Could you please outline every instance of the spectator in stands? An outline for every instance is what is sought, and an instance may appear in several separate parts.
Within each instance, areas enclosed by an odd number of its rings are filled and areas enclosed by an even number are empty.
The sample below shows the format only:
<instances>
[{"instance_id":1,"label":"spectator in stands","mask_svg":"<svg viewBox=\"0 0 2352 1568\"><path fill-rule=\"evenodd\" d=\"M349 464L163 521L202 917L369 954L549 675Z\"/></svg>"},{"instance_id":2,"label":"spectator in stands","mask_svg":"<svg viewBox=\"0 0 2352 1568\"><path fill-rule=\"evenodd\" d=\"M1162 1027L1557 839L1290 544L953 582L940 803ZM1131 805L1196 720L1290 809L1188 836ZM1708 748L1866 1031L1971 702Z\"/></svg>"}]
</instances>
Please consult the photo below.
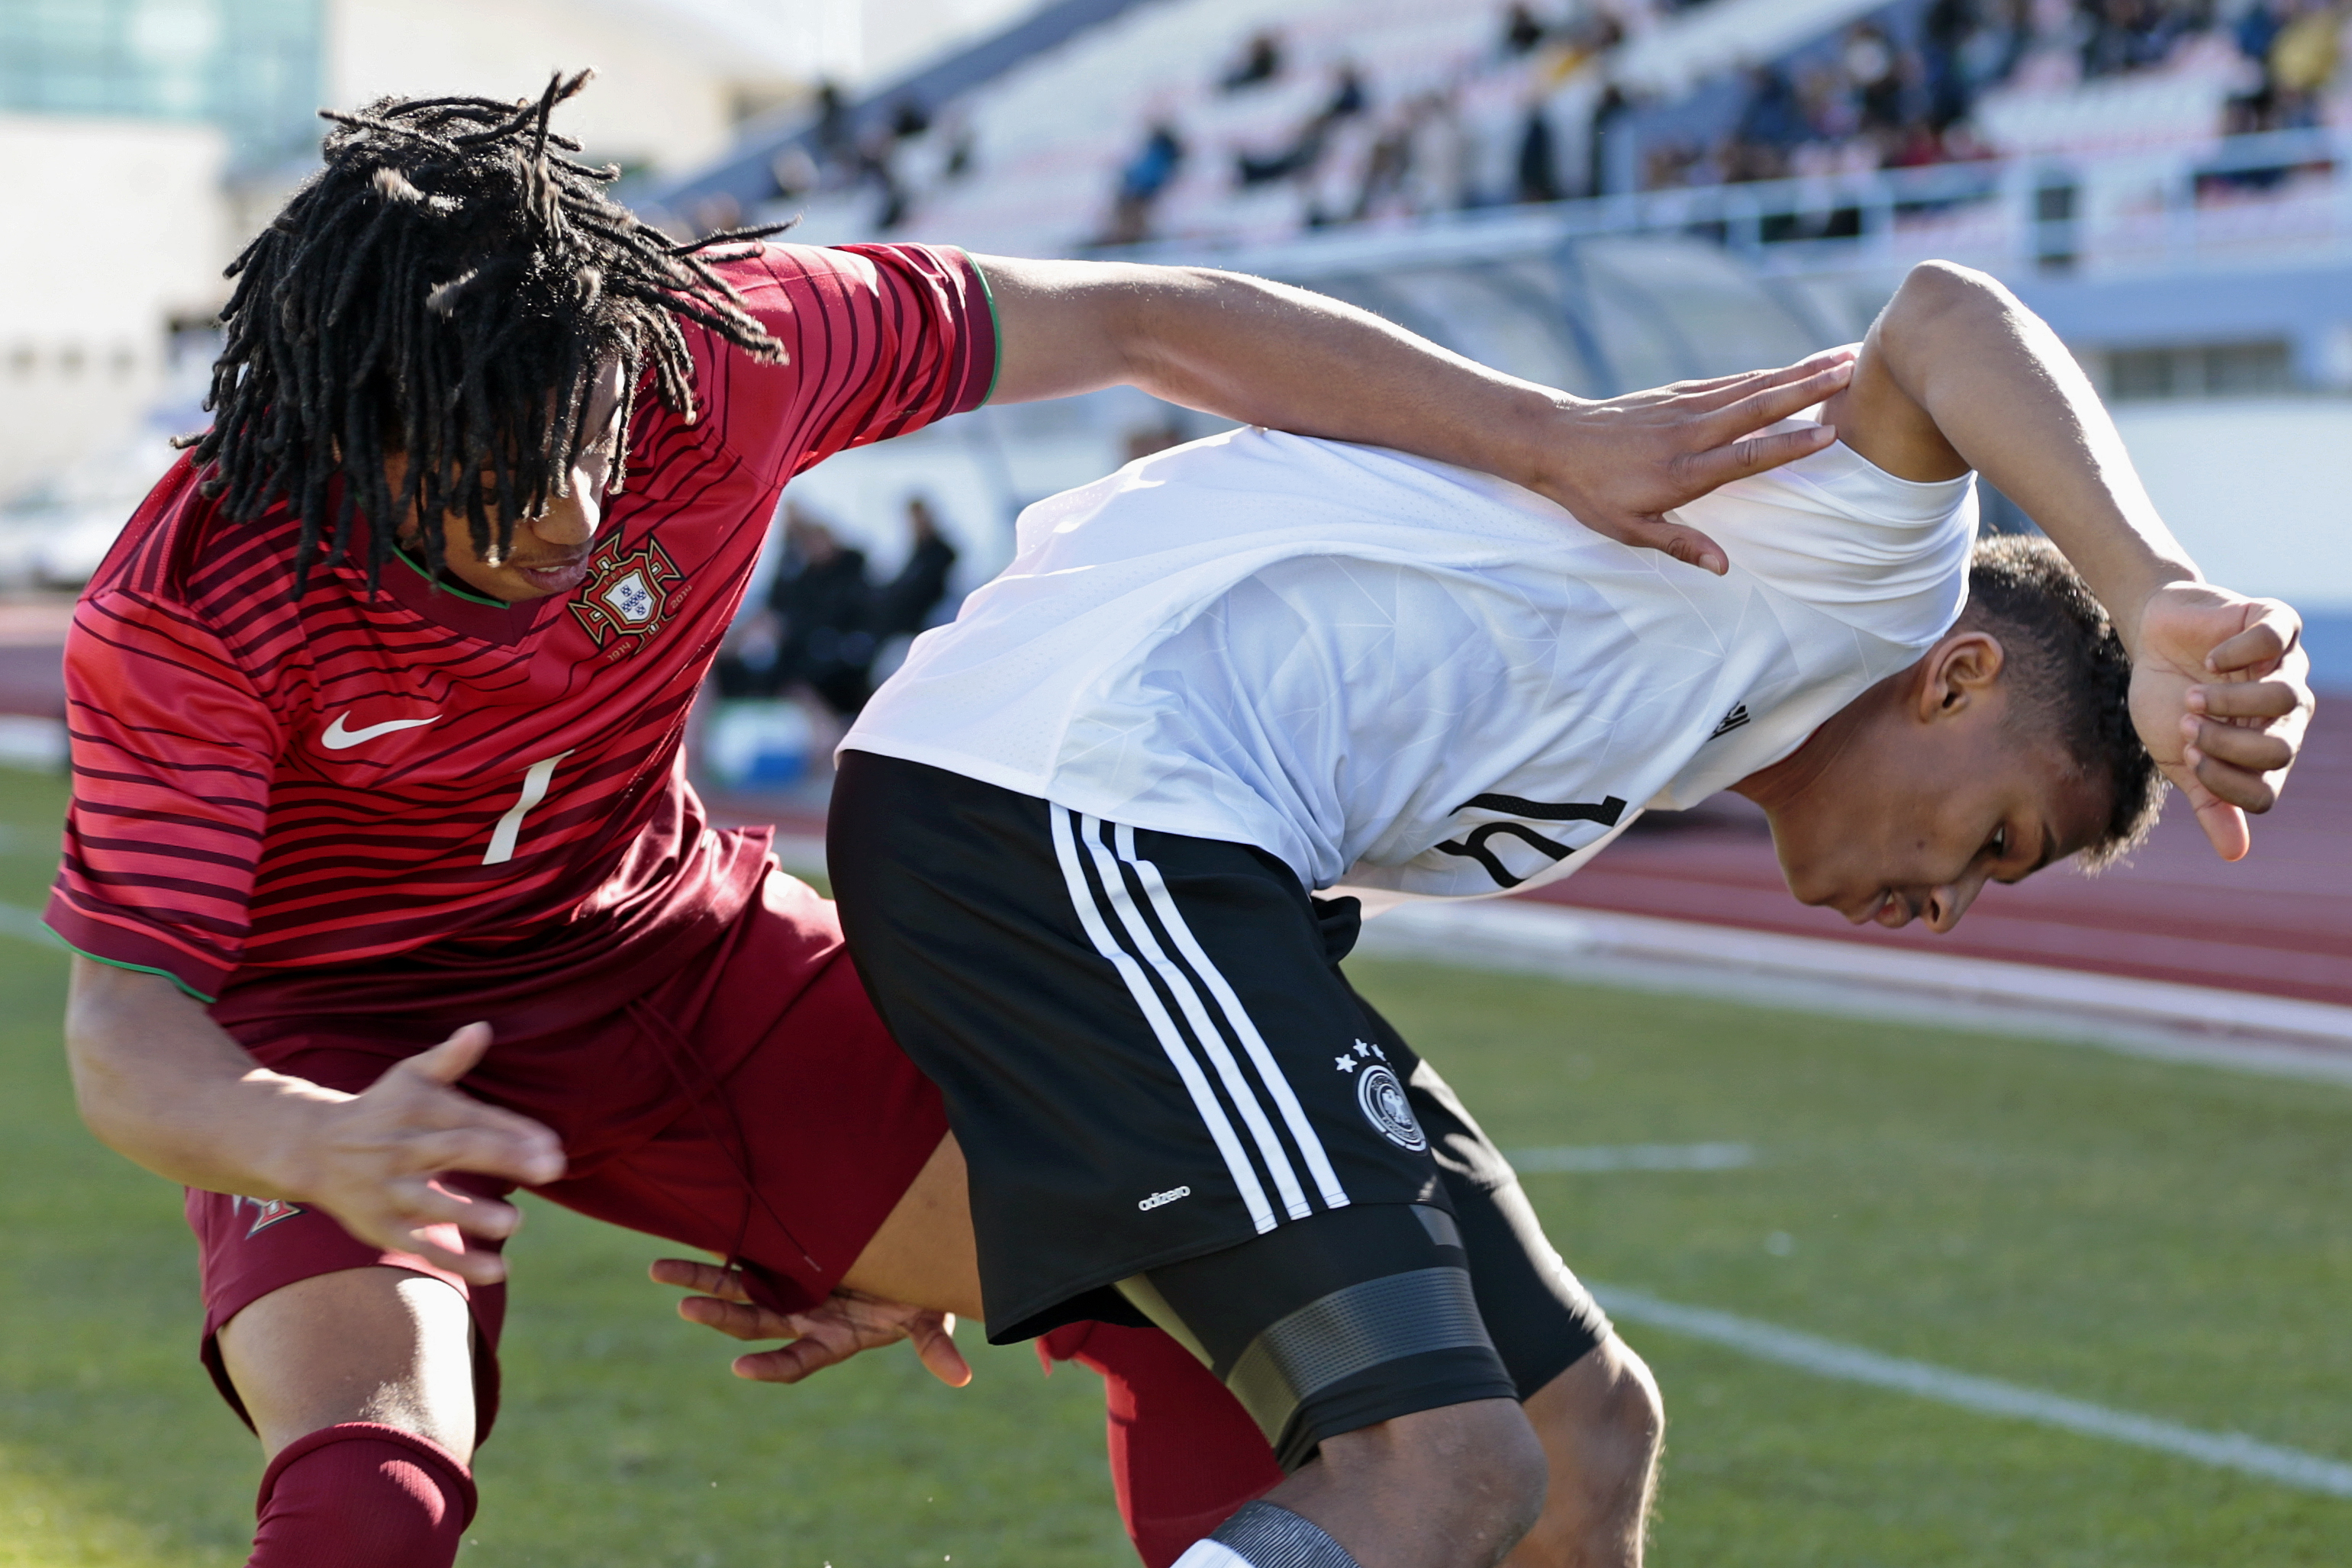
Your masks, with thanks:
<instances>
[{"instance_id":1,"label":"spectator in stands","mask_svg":"<svg viewBox=\"0 0 2352 1568\"><path fill-rule=\"evenodd\" d=\"M1405 100L1374 133L1364 157L1356 196L1345 214L1350 221L1417 218L1459 210L1470 204L1472 145L1462 125L1457 93L1450 87L1419 93Z\"/></svg>"},{"instance_id":2,"label":"spectator in stands","mask_svg":"<svg viewBox=\"0 0 2352 1568\"><path fill-rule=\"evenodd\" d=\"M1369 106L1369 94L1362 75L1353 61L1343 61L1335 70L1333 93L1322 114L1328 123L1365 113Z\"/></svg>"},{"instance_id":3,"label":"spectator in stands","mask_svg":"<svg viewBox=\"0 0 2352 1568\"><path fill-rule=\"evenodd\" d=\"M1632 113L1632 103L1618 83L1612 80L1606 84L1592 110L1587 147L1588 165L1587 193L1595 197L1612 193L1611 171L1615 142L1625 131L1624 122Z\"/></svg>"},{"instance_id":4,"label":"spectator in stands","mask_svg":"<svg viewBox=\"0 0 2352 1568\"><path fill-rule=\"evenodd\" d=\"M1410 211L1404 196L1412 172L1415 135L1426 99L1417 99L1378 133L1366 158L1359 193L1349 216L1359 223L1381 212Z\"/></svg>"},{"instance_id":5,"label":"spectator in stands","mask_svg":"<svg viewBox=\"0 0 2352 1568\"><path fill-rule=\"evenodd\" d=\"M910 205L909 193L900 177L897 162L897 140L887 127L877 126L861 140L859 149L859 179L873 187L878 199L873 224L877 232L887 234L898 228L907 218Z\"/></svg>"},{"instance_id":6,"label":"spectator in stands","mask_svg":"<svg viewBox=\"0 0 2352 1568\"><path fill-rule=\"evenodd\" d=\"M1239 59L1217 82L1221 92L1234 92L1277 79L1283 70L1283 49L1279 33L1269 29L1257 32L1248 40Z\"/></svg>"},{"instance_id":7,"label":"spectator in stands","mask_svg":"<svg viewBox=\"0 0 2352 1568\"><path fill-rule=\"evenodd\" d=\"M1289 144L1270 153L1254 154L1245 151L1236 154L1236 183L1244 189L1285 180L1307 180L1320 164L1333 131L1343 121L1366 113L1370 96L1360 72L1352 62L1343 62L1335 68L1331 97L1301 128Z\"/></svg>"},{"instance_id":8,"label":"spectator in stands","mask_svg":"<svg viewBox=\"0 0 2352 1568\"><path fill-rule=\"evenodd\" d=\"M961 110L951 110L942 133L945 137L947 150L940 165L941 181L950 183L969 177L977 168L977 139L968 119Z\"/></svg>"},{"instance_id":9,"label":"spectator in stands","mask_svg":"<svg viewBox=\"0 0 2352 1568\"><path fill-rule=\"evenodd\" d=\"M2232 30L2234 41L2247 58L2266 68L2272 46L2294 12L2294 0L2257 0L2241 13Z\"/></svg>"},{"instance_id":10,"label":"spectator in stands","mask_svg":"<svg viewBox=\"0 0 2352 1568\"><path fill-rule=\"evenodd\" d=\"M719 693L723 697L772 696L803 691L814 694L834 716L854 716L872 694L875 656L894 638L919 632L944 598L957 552L940 533L929 500L915 495L906 504L911 547L905 566L887 583L871 582L864 552L842 544L830 528L796 504L787 503L784 523L784 553L761 608L740 618L716 666Z\"/></svg>"},{"instance_id":11,"label":"spectator in stands","mask_svg":"<svg viewBox=\"0 0 2352 1568\"><path fill-rule=\"evenodd\" d=\"M1541 99L1528 104L1521 131L1516 160L1516 199L1522 203L1546 203L1560 200L1565 194L1558 166L1555 135Z\"/></svg>"},{"instance_id":12,"label":"spectator in stands","mask_svg":"<svg viewBox=\"0 0 2352 1568\"><path fill-rule=\"evenodd\" d=\"M839 85L828 78L819 83L816 91L816 112L812 134L815 155L821 168L844 183L856 177L855 139L850 107Z\"/></svg>"},{"instance_id":13,"label":"spectator in stands","mask_svg":"<svg viewBox=\"0 0 2352 1568\"><path fill-rule=\"evenodd\" d=\"M2346 15L2338 5L2306 4L2301 12L2281 28L2264 60L2268 82L2280 101L2283 122L2300 126L2318 123L2318 97L2337 74Z\"/></svg>"},{"instance_id":14,"label":"spectator in stands","mask_svg":"<svg viewBox=\"0 0 2352 1568\"><path fill-rule=\"evenodd\" d=\"M1506 10L1502 45L1506 57L1524 57L1532 53L1547 36L1547 29L1523 0L1515 0Z\"/></svg>"},{"instance_id":15,"label":"spectator in stands","mask_svg":"<svg viewBox=\"0 0 2352 1568\"><path fill-rule=\"evenodd\" d=\"M2191 31L2203 31L2210 26L2210 7L2200 0L2085 0L2081 10L2089 28L2082 48L2082 72L2086 78L2157 67L2166 62L2181 38Z\"/></svg>"},{"instance_id":16,"label":"spectator in stands","mask_svg":"<svg viewBox=\"0 0 2352 1568\"><path fill-rule=\"evenodd\" d=\"M869 626L871 591L864 552L843 545L826 525L788 503L785 528L786 553L768 593L768 607L776 618L779 645L773 691L788 691L796 684L808 686L838 716L856 713L870 694L868 674L877 644Z\"/></svg>"},{"instance_id":17,"label":"spectator in stands","mask_svg":"<svg viewBox=\"0 0 2352 1568\"><path fill-rule=\"evenodd\" d=\"M1967 15L1956 59L1967 99L1960 111L1966 114L1984 89L2011 78L2023 59L2033 37L2029 0L1964 0Z\"/></svg>"},{"instance_id":18,"label":"spectator in stands","mask_svg":"<svg viewBox=\"0 0 2352 1568\"><path fill-rule=\"evenodd\" d=\"M1849 28L1843 43L1841 62L1860 131L1882 144L1898 136L1907 121L1904 62L1885 31L1874 23L1866 21ZM2119 3L2134 3L2137 0L2116 0Z\"/></svg>"},{"instance_id":19,"label":"spectator in stands","mask_svg":"<svg viewBox=\"0 0 2352 1568\"><path fill-rule=\"evenodd\" d=\"M1923 68L1926 120L1930 129L1939 134L1966 117L1972 106L1969 85L1959 59L1972 22L1970 0L1932 0L1920 23L1919 59Z\"/></svg>"},{"instance_id":20,"label":"spectator in stands","mask_svg":"<svg viewBox=\"0 0 2352 1568\"><path fill-rule=\"evenodd\" d=\"M867 625L877 645L886 645L895 637L913 635L927 628L947 596L950 577L959 553L941 533L929 498L917 493L907 497L905 515L910 539L909 555L896 576L874 589Z\"/></svg>"},{"instance_id":21,"label":"spectator in stands","mask_svg":"<svg viewBox=\"0 0 2352 1568\"><path fill-rule=\"evenodd\" d=\"M1172 123L1163 117L1151 126L1141 147L1120 172L1111 221L1102 243L1115 245L1136 244L1150 236L1152 213L1160 196L1180 172L1188 149Z\"/></svg>"},{"instance_id":22,"label":"spectator in stands","mask_svg":"<svg viewBox=\"0 0 2352 1568\"><path fill-rule=\"evenodd\" d=\"M1789 72L1778 66L1761 66L1751 70L1747 102L1734 130L1725 163L1727 179L1736 182L1779 179L1788 174L1790 150L1811 139L1813 131Z\"/></svg>"},{"instance_id":23,"label":"spectator in stands","mask_svg":"<svg viewBox=\"0 0 2352 1568\"><path fill-rule=\"evenodd\" d=\"M1452 86L1424 94L1418 99L1399 197L1405 212L1417 216L1461 210L1471 204L1475 190L1474 162L1477 146L1463 122L1458 89Z\"/></svg>"}]
</instances>

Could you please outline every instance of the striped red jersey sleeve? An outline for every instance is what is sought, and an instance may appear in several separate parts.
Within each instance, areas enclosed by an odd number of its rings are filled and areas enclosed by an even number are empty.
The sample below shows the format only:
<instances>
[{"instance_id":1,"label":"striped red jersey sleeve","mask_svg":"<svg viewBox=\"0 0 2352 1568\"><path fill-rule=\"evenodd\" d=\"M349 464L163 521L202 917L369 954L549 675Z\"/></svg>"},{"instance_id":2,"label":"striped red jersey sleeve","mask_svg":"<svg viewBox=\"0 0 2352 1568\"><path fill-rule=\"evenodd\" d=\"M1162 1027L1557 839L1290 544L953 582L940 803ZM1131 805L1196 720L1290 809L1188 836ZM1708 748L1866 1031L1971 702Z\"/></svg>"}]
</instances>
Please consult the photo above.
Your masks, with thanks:
<instances>
[{"instance_id":1,"label":"striped red jersey sleeve","mask_svg":"<svg viewBox=\"0 0 2352 1568\"><path fill-rule=\"evenodd\" d=\"M777 486L839 451L890 438L982 403L994 382L999 349L993 309L982 275L963 253L950 248L907 245L864 245L831 248L771 246L719 269L742 294L747 308L786 350L786 363L766 366L730 353L711 364L723 444L739 459Z\"/></svg>"},{"instance_id":2,"label":"striped red jersey sleeve","mask_svg":"<svg viewBox=\"0 0 2352 1568\"><path fill-rule=\"evenodd\" d=\"M75 759L75 797L47 921L73 947L112 963L164 973L207 1000L217 994L237 958L247 929L247 904L264 841L272 778L287 738L282 723L217 629L169 597L117 585L85 596L77 608L65 658L68 726ZM148 503L171 505L194 486L183 463Z\"/></svg>"}]
</instances>

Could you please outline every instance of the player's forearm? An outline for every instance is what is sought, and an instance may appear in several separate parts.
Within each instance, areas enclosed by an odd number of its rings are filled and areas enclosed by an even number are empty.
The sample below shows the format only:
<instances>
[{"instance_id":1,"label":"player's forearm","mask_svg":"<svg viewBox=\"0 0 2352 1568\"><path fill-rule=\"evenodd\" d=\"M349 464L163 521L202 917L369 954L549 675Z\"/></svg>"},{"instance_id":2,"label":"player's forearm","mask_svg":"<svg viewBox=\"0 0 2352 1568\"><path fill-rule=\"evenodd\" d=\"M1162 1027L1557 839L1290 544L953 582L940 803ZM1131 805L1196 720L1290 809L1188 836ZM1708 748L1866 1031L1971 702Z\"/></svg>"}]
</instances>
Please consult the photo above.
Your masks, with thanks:
<instances>
[{"instance_id":1,"label":"player's forearm","mask_svg":"<svg viewBox=\"0 0 2352 1568\"><path fill-rule=\"evenodd\" d=\"M102 1142L149 1170L185 1186L257 1197L301 1197L299 1174L285 1167L285 1154L303 1144L295 1127L323 1105L350 1096L263 1069L188 998L163 978L78 959L66 1019L67 1054L84 1121Z\"/></svg>"},{"instance_id":2,"label":"player's forearm","mask_svg":"<svg viewBox=\"0 0 2352 1568\"><path fill-rule=\"evenodd\" d=\"M1575 402L1562 393L1486 369L1345 302L1266 280L1208 269L1077 263L1016 263L984 257L1003 313L1016 318L1020 331L1009 330L995 401L1014 402L1128 383L1168 401L1244 423L1263 424L1304 434L1395 447L1538 486L1548 447L1542 433Z\"/></svg>"},{"instance_id":3,"label":"player's forearm","mask_svg":"<svg viewBox=\"0 0 2352 1568\"><path fill-rule=\"evenodd\" d=\"M1927 413L1958 455L2035 518L2108 609L2127 648L2138 648L2138 616L2148 597L2166 582L2200 578L2199 569L2162 522L2132 466L2122 440L2086 377L2051 329L1995 280L1967 269L1935 264L1915 270L1873 334L1895 379Z\"/></svg>"},{"instance_id":4,"label":"player's forearm","mask_svg":"<svg viewBox=\"0 0 2352 1568\"><path fill-rule=\"evenodd\" d=\"M1531 488L1545 489L1561 446L1559 427L1578 405L1568 394L1484 367L1352 305L1306 291L1225 272L1187 271L1177 285L1150 291L1135 324L1137 385L1160 398L1246 423L1268 425L1303 434L1390 447L1490 473Z\"/></svg>"}]
</instances>

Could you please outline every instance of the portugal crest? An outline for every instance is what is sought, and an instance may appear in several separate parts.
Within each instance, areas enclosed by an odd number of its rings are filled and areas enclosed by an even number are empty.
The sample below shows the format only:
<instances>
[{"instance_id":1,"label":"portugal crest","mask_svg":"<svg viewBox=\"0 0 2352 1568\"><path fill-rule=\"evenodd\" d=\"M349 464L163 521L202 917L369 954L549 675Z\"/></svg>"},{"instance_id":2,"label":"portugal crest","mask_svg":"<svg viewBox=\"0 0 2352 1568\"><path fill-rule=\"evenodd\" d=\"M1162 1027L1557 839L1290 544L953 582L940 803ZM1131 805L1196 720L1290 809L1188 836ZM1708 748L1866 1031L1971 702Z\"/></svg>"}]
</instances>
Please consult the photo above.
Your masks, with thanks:
<instances>
[{"instance_id":1,"label":"portugal crest","mask_svg":"<svg viewBox=\"0 0 2352 1568\"><path fill-rule=\"evenodd\" d=\"M688 589L684 577L658 543L648 538L642 549L625 554L618 539L600 551L589 562L589 580L571 603L571 609L606 659L616 662L634 653L668 622Z\"/></svg>"}]
</instances>

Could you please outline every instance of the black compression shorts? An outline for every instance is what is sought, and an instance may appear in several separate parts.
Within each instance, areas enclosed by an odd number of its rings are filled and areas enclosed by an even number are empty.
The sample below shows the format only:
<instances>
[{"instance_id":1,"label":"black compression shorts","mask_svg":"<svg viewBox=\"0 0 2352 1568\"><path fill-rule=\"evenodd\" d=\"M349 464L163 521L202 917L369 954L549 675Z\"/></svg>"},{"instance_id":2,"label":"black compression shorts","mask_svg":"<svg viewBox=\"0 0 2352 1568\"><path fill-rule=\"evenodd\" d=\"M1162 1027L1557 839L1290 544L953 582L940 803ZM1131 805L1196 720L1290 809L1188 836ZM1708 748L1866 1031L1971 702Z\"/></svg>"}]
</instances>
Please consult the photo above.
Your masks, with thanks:
<instances>
[{"instance_id":1,"label":"black compression shorts","mask_svg":"<svg viewBox=\"0 0 2352 1568\"><path fill-rule=\"evenodd\" d=\"M1606 1318L1547 1242L1507 1165L1438 1076L1349 985L1339 967L1360 923L1354 899L1313 899L1282 862L1252 847L1130 829L920 764L855 751L844 755L833 801L827 858L848 946L888 1028L942 1091L968 1164L991 1341L1008 1343L1079 1319L1181 1326L1295 1464L1325 1435L1466 1398L1532 1394L1607 1336ZM1492 1348L1373 1333L1399 1365L1317 1356L1297 1323L1331 1323L1371 1301L1402 1323L1448 1316L1446 1270L1467 1262L1470 1293ZM1291 1373L1268 1380L1265 1363L1286 1342ZM1302 1312L1287 1334L1249 1350L1281 1321Z\"/></svg>"}]
</instances>

